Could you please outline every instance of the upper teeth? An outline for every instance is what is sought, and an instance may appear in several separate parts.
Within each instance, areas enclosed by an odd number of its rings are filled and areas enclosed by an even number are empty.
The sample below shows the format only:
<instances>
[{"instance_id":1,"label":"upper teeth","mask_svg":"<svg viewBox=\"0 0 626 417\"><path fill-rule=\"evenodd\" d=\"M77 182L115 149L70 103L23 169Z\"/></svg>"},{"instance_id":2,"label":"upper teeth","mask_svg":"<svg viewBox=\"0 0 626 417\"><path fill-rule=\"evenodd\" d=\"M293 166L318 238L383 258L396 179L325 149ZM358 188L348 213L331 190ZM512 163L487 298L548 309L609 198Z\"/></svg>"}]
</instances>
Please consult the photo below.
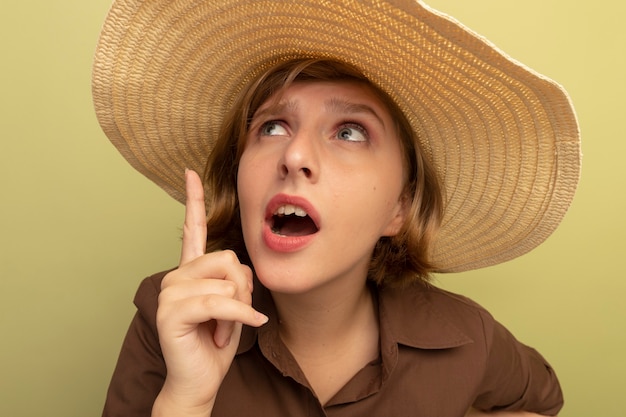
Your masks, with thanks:
<instances>
[{"instance_id":1,"label":"upper teeth","mask_svg":"<svg viewBox=\"0 0 626 417\"><path fill-rule=\"evenodd\" d=\"M278 207L278 208L275 212L275 214L280 215L288 215L295 214L296 216L303 217L307 216L307 214L305 210L300 207L294 205L288 204Z\"/></svg>"}]
</instances>

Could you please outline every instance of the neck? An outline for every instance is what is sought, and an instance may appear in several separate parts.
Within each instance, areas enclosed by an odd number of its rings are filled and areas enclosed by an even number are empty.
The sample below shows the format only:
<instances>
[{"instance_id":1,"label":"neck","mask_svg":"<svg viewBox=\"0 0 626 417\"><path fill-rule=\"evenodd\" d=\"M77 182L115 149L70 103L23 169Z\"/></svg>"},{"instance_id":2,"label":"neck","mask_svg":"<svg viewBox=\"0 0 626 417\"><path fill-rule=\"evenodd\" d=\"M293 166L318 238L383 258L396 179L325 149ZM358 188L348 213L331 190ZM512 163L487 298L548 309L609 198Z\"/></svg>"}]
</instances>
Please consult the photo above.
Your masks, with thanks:
<instances>
[{"instance_id":1,"label":"neck","mask_svg":"<svg viewBox=\"0 0 626 417\"><path fill-rule=\"evenodd\" d=\"M284 342L295 355L322 355L324 350L333 351L333 347L343 342L354 343L356 337L362 338L359 334L375 335L377 341L378 335L378 321L374 303L368 286L363 281L359 283L330 288L318 288L304 294L294 294L272 293L280 324L279 328L280 335ZM367 332L362 331L367 328Z\"/></svg>"},{"instance_id":2,"label":"neck","mask_svg":"<svg viewBox=\"0 0 626 417\"><path fill-rule=\"evenodd\" d=\"M294 295L274 293L273 296L279 319L279 335L300 366L320 402L324 404L362 368L379 356L379 330L376 308L368 287L363 280L359 283L340 288L336 286L328 290L316 289L311 293Z\"/></svg>"}]
</instances>

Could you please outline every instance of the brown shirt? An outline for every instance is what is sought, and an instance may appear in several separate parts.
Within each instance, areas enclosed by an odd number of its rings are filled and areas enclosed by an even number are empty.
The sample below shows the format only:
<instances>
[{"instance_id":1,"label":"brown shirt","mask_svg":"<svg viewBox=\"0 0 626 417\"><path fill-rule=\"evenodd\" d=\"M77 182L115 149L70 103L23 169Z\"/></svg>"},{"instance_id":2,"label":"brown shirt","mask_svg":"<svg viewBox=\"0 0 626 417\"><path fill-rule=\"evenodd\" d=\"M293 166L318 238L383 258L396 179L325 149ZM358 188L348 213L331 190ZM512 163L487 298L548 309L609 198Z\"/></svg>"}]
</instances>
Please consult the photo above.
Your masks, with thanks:
<instances>
[{"instance_id":1,"label":"brown shirt","mask_svg":"<svg viewBox=\"0 0 626 417\"><path fill-rule=\"evenodd\" d=\"M301 417L324 416L462 417L470 406L484 410L524 410L555 416L564 403L558 381L552 369L539 353L519 342L485 310L470 300L433 287L420 285L400 290L385 288L372 290L378 305L380 328L380 358L364 367L325 405L319 403L300 368L277 334L275 310L269 293L258 284L253 297L255 307L270 317L269 323L259 329L244 327L237 354L221 386L212 415L216 417L277 416ZM141 284L134 299L138 310L127 333L109 389L103 416L138 417L150 416L152 405L163 384L166 371L159 344L155 320L160 283L164 272L145 279Z\"/></svg>"}]
</instances>

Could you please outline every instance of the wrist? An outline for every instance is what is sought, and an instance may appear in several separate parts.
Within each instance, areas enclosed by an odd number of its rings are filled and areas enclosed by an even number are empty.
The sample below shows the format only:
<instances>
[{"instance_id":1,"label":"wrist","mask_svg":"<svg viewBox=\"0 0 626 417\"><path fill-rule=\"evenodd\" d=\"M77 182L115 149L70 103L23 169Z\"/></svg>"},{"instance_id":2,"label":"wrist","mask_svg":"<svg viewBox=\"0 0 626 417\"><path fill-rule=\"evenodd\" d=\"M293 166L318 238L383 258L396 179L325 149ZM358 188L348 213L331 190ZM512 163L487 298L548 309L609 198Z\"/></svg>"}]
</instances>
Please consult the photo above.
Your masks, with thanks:
<instances>
[{"instance_id":1,"label":"wrist","mask_svg":"<svg viewBox=\"0 0 626 417\"><path fill-rule=\"evenodd\" d=\"M166 391L162 390L157 397L153 405L151 417L210 417L213 407L214 401L212 400L205 403L199 403L195 402L190 398L180 398Z\"/></svg>"}]
</instances>

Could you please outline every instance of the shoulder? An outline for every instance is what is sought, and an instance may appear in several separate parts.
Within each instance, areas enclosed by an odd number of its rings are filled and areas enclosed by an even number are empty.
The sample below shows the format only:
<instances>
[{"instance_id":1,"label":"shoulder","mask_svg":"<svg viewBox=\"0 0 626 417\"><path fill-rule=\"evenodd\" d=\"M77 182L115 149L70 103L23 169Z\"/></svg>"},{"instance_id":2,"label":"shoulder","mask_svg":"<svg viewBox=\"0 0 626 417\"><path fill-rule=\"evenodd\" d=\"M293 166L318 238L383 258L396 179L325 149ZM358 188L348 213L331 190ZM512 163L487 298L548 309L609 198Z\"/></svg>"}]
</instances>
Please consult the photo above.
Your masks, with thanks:
<instances>
[{"instance_id":1,"label":"shoulder","mask_svg":"<svg viewBox=\"0 0 626 417\"><path fill-rule=\"evenodd\" d=\"M138 306L153 299L158 298L161 288L161 283L163 279L171 270L166 270L154 274L150 276L146 277L141 281L137 290L135 294L134 303Z\"/></svg>"},{"instance_id":2,"label":"shoulder","mask_svg":"<svg viewBox=\"0 0 626 417\"><path fill-rule=\"evenodd\" d=\"M429 285L422 291L427 303L430 307L447 316L456 320L468 319L473 320L477 319L481 321L487 320L489 321L493 320L492 315L483 306L471 299L463 295L447 291L437 287Z\"/></svg>"},{"instance_id":3,"label":"shoulder","mask_svg":"<svg viewBox=\"0 0 626 417\"><path fill-rule=\"evenodd\" d=\"M469 298L443 290L433 286L416 285L401 289L380 289L379 294L381 333L386 331L382 326L388 326L391 337L395 342L416 349L405 349L404 352L421 353L426 349L436 349L437 355L429 355L429 360L442 359L437 365L459 375L474 375L476 397L473 403L475 407L486 410L503 409L511 410L536 409L550 415L556 414L562 405L562 395L556 375L546 360L535 350L520 342L484 308Z\"/></svg>"},{"instance_id":4,"label":"shoulder","mask_svg":"<svg viewBox=\"0 0 626 417\"><path fill-rule=\"evenodd\" d=\"M403 313L403 317L414 317L420 315L427 315L435 314L456 321L493 319L488 311L478 303L465 296L447 291L432 285L419 283L401 288L383 288L379 290L379 300L395 310L399 310Z\"/></svg>"},{"instance_id":5,"label":"shoulder","mask_svg":"<svg viewBox=\"0 0 626 417\"><path fill-rule=\"evenodd\" d=\"M156 273L143 279L139 285L134 297L134 303L137 308L137 312L149 325L156 333L156 315L158 304L158 299L161 289L161 282L163 279L172 269Z\"/></svg>"}]
</instances>

